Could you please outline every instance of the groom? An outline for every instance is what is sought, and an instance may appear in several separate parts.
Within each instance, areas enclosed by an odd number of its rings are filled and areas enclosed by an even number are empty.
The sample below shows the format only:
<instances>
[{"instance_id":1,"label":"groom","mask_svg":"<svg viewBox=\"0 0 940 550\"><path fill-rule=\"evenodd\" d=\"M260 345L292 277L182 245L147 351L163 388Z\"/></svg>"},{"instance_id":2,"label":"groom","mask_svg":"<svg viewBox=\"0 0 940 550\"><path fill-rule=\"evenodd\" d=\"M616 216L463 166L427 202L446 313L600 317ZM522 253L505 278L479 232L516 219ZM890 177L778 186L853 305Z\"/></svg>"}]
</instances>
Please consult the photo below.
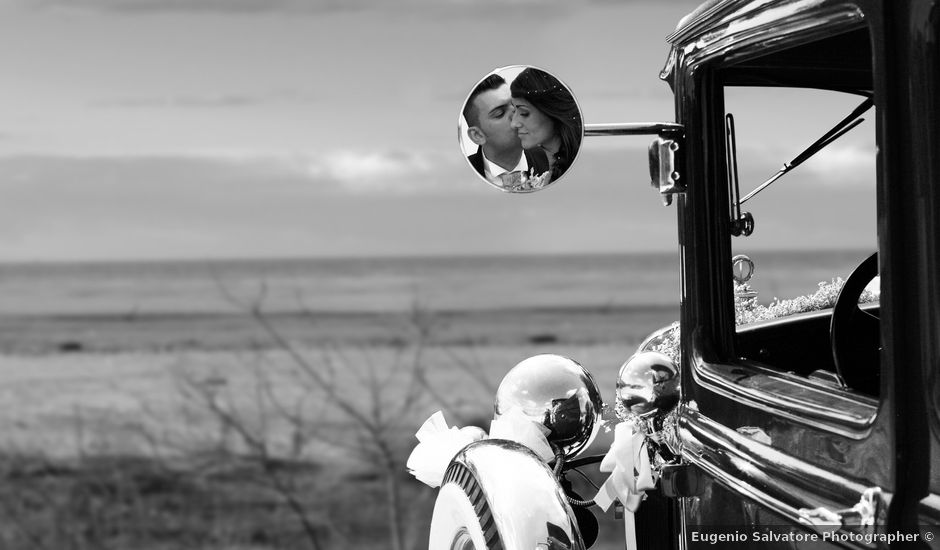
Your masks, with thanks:
<instances>
[{"instance_id":1,"label":"groom","mask_svg":"<svg viewBox=\"0 0 940 550\"><path fill-rule=\"evenodd\" d=\"M463 113L468 125L467 134L471 141L479 146L475 154L468 156L470 163L479 174L492 183L501 187L511 189L519 186L522 172L537 176L548 170L548 159L540 149L524 152L516 132L510 125L512 110L510 90L508 83L499 75L491 74L474 89L467 101Z\"/></svg>"}]
</instances>

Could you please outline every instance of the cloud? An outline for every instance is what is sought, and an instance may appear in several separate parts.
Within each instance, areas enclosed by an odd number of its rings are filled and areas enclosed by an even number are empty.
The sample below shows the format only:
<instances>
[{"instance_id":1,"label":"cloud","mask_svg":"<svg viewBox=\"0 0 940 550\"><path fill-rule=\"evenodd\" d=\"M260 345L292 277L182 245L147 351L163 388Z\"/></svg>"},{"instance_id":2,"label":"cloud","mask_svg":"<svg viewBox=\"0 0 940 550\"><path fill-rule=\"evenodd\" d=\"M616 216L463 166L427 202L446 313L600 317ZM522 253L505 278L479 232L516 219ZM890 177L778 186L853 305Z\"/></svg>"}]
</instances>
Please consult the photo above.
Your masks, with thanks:
<instances>
[{"instance_id":1,"label":"cloud","mask_svg":"<svg viewBox=\"0 0 940 550\"><path fill-rule=\"evenodd\" d=\"M0 170L6 174L6 184L20 186L47 186L52 195L65 190L69 193L82 193L81 188L118 190L122 193L135 193L134 188L146 195L148 189L184 189L198 186L202 188L250 188L302 194L381 194L402 195L446 189L448 181L468 175L470 169L459 156L429 151L408 151L389 149L374 151L338 150L321 153L265 153L238 151L209 151L182 155L148 156L78 157L27 155L0 158Z\"/></svg>"},{"instance_id":2,"label":"cloud","mask_svg":"<svg viewBox=\"0 0 940 550\"><path fill-rule=\"evenodd\" d=\"M541 19L570 13L571 8L580 5L597 5L601 6L634 5L659 6L658 0L400 0L394 3L381 0L11 0L20 9L108 13L128 15L189 14L227 14L236 15L281 14L311 15L370 11L403 12L418 11L441 15L457 11L469 17L491 18L498 15L505 16L506 10L538 8ZM699 4L701 0L674 0L678 5L688 5L690 11Z\"/></svg>"},{"instance_id":3,"label":"cloud","mask_svg":"<svg viewBox=\"0 0 940 550\"><path fill-rule=\"evenodd\" d=\"M101 108L138 109L178 109L233 108L252 107L278 103L285 104L303 104L316 103L322 98L316 93L297 90L282 90L265 94L225 93L205 95L184 94L171 96L138 96L116 97L94 100L89 104L93 107Z\"/></svg>"},{"instance_id":4,"label":"cloud","mask_svg":"<svg viewBox=\"0 0 940 550\"><path fill-rule=\"evenodd\" d=\"M266 13L317 14L337 12L350 12L377 9L394 10L411 9L464 8L474 11L481 8L523 6L559 6L570 3L570 0L486 0L482 1L460 0L406 0L392 4L375 0L18 0L20 5L28 8L132 14L189 13L260 14Z\"/></svg>"},{"instance_id":5,"label":"cloud","mask_svg":"<svg viewBox=\"0 0 940 550\"><path fill-rule=\"evenodd\" d=\"M188 95L168 97L132 97L116 98L94 101L90 104L95 107L110 108L219 108L253 106L263 103L262 98L245 95L228 94L205 96L192 96Z\"/></svg>"},{"instance_id":6,"label":"cloud","mask_svg":"<svg viewBox=\"0 0 940 550\"><path fill-rule=\"evenodd\" d=\"M432 171L438 159L433 155L401 151L359 152L350 151L337 151L308 161L307 170L310 175L317 177L326 177L343 183L350 190L373 190L385 187L383 182L409 176L415 181Z\"/></svg>"},{"instance_id":7,"label":"cloud","mask_svg":"<svg viewBox=\"0 0 940 550\"><path fill-rule=\"evenodd\" d=\"M196 13L255 14L264 13L315 13L345 11L353 11L372 3L360 0L198 0L32 0L19 2L24 5L40 9L64 9L74 11L90 11L129 14Z\"/></svg>"},{"instance_id":8,"label":"cloud","mask_svg":"<svg viewBox=\"0 0 940 550\"><path fill-rule=\"evenodd\" d=\"M833 145L819 152L806 163L804 168L820 177L820 182L827 184L838 184L869 183L874 180L876 172L876 154L875 150L861 146L841 146Z\"/></svg>"},{"instance_id":9,"label":"cloud","mask_svg":"<svg viewBox=\"0 0 940 550\"><path fill-rule=\"evenodd\" d=\"M649 99L666 101L671 99L672 95L668 85L664 82L650 79L645 86L636 85L617 89L611 88L589 88L574 90L579 97L587 97L597 100L609 100L611 99L624 102L629 102L632 100L644 100Z\"/></svg>"},{"instance_id":10,"label":"cloud","mask_svg":"<svg viewBox=\"0 0 940 550\"><path fill-rule=\"evenodd\" d=\"M0 157L0 191L6 199L0 207L0 259L74 258L223 257L407 252L420 253L427 245L420 239L429 218L446 220L470 201L501 195L479 183L458 153L450 161L442 155L391 150L380 151L339 150L315 154L273 154L239 151L199 153L187 156L80 157L38 156ZM447 243L436 242L439 250Z\"/></svg>"},{"instance_id":11,"label":"cloud","mask_svg":"<svg viewBox=\"0 0 940 550\"><path fill-rule=\"evenodd\" d=\"M846 185L872 185L876 176L876 153L873 146L859 143L830 144L783 177L782 181L802 182L807 185L825 185L829 186ZM764 180L772 175L795 156L799 149L777 145L752 143L745 146L739 144L738 161L742 186Z\"/></svg>"},{"instance_id":12,"label":"cloud","mask_svg":"<svg viewBox=\"0 0 940 550\"><path fill-rule=\"evenodd\" d=\"M649 187L645 151L607 150L593 140L563 180L543 192L517 196L500 193L482 183L459 153L408 151L392 148L371 151L348 149L288 155L241 151L217 151L188 156L138 157L0 157L0 191L6 199L0 206L0 259L213 257L459 253L545 253L675 249L675 207L663 208L656 192ZM783 183L748 205L761 229L747 241L749 248L793 246L800 235L809 247L866 246L874 232L864 224L872 216L848 216L847 212L874 213L874 193L855 186L789 185Z\"/></svg>"},{"instance_id":13,"label":"cloud","mask_svg":"<svg viewBox=\"0 0 940 550\"><path fill-rule=\"evenodd\" d=\"M461 174L465 161L458 156L434 151L407 151L399 149L371 150L354 150L344 149L315 153L262 153L239 151L217 151L203 152L168 160L171 164L184 163L203 163L208 166L215 165L219 171L228 170L251 173L260 178L269 177L275 180L306 182L313 185L318 191L337 193L387 193L397 195L440 189L444 181Z\"/></svg>"},{"instance_id":14,"label":"cloud","mask_svg":"<svg viewBox=\"0 0 940 550\"><path fill-rule=\"evenodd\" d=\"M658 0L590 0L590 3L606 5L634 5L638 4L655 5L660 5L663 3ZM670 1L676 5L686 5L693 9L704 3L702 0L672 0Z\"/></svg>"},{"instance_id":15,"label":"cloud","mask_svg":"<svg viewBox=\"0 0 940 550\"><path fill-rule=\"evenodd\" d=\"M225 159L229 162L243 165L264 166L272 173L280 174L312 183L322 192L346 194L376 194L403 195L432 192L453 192L452 182L472 174L464 159L457 155L446 154L436 151L408 151L397 149L381 150L337 150L314 154L301 153L285 154L250 154L233 153L213 156Z\"/></svg>"}]
</instances>

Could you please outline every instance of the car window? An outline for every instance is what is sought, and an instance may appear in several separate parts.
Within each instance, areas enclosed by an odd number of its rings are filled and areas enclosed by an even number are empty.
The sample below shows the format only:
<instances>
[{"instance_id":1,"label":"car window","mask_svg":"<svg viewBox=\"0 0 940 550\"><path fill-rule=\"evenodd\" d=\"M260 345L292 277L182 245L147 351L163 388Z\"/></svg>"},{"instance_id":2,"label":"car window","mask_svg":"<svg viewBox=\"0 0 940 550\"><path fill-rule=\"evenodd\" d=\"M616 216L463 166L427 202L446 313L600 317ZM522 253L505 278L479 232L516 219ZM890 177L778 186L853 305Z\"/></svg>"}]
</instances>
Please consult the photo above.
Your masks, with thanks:
<instances>
[{"instance_id":1,"label":"car window","mask_svg":"<svg viewBox=\"0 0 940 550\"><path fill-rule=\"evenodd\" d=\"M829 331L833 305L846 278L877 249L876 212L876 160L875 107L866 104L866 95L802 88L756 87L726 87L724 91L726 122L733 131L735 158L728 159L732 189L735 163L742 216L753 220L753 233L732 239L732 252L735 257L737 344L739 355L783 371L825 379L835 370ZM861 112L862 122L844 125L845 132L800 163L800 154L845 120L854 122L853 112ZM877 311L878 282L873 281L859 299ZM781 170L787 172L755 194L747 197ZM737 217L733 204L729 214ZM803 343L794 351L796 341ZM746 279L752 265L752 277Z\"/></svg>"},{"instance_id":2,"label":"car window","mask_svg":"<svg viewBox=\"0 0 940 550\"><path fill-rule=\"evenodd\" d=\"M862 115L863 122L745 202L741 208L754 217L754 231L750 236L735 238L732 243L734 254L747 254L755 263L755 272L749 284L758 294L758 303L768 305L776 299L787 299L815 292L818 283L847 276L855 266L876 249L875 204L875 157L874 106ZM726 112L734 115L740 194L744 197L773 175L863 102L864 97L838 92L787 88L728 87L725 91Z\"/></svg>"}]
</instances>

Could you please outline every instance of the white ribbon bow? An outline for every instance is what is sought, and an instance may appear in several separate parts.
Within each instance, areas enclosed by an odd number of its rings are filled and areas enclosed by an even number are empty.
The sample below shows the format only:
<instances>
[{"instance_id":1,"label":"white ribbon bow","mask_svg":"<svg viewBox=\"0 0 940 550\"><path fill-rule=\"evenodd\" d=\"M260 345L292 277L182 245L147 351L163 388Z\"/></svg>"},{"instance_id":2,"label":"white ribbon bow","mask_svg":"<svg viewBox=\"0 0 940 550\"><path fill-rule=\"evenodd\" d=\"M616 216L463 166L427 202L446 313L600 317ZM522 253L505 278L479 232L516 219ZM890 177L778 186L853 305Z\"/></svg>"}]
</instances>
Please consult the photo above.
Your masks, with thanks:
<instances>
[{"instance_id":1,"label":"white ribbon bow","mask_svg":"<svg viewBox=\"0 0 940 550\"><path fill-rule=\"evenodd\" d=\"M554 453L547 439L550 430L539 422L526 415L520 408L516 407L509 410L492 421L489 438L510 440L522 444L534 452L546 463L554 460Z\"/></svg>"},{"instance_id":2,"label":"white ribbon bow","mask_svg":"<svg viewBox=\"0 0 940 550\"><path fill-rule=\"evenodd\" d=\"M612 473L601 487L594 500L605 512L614 499L619 499L625 509L624 513L626 546L628 550L637 550L634 512L638 509L644 498L646 490L653 489L655 485L651 469L645 436L636 424L631 422L622 422L616 426L614 442L602 461L600 471Z\"/></svg>"},{"instance_id":3,"label":"white ribbon bow","mask_svg":"<svg viewBox=\"0 0 940 550\"><path fill-rule=\"evenodd\" d=\"M646 491L655 487L644 435L634 423L622 422L616 426L614 442L601 463L600 471L612 473L601 487L594 500L605 512L614 499L619 499L627 511L635 512L640 506Z\"/></svg>"},{"instance_id":4,"label":"white ribbon bow","mask_svg":"<svg viewBox=\"0 0 940 550\"><path fill-rule=\"evenodd\" d=\"M420 481L433 488L440 486L449 463L458 452L471 443L487 438L487 434L482 428L471 426L462 428L448 427L441 411L437 411L425 421L416 434L419 443L411 453L406 463L407 470ZM548 462L554 459L554 454L546 437L551 430L527 416L519 408L514 408L492 421L489 439L504 439L519 443L534 451L543 461Z\"/></svg>"},{"instance_id":5,"label":"white ribbon bow","mask_svg":"<svg viewBox=\"0 0 940 550\"><path fill-rule=\"evenodd\" d=\"M468 444L486 438L486 432L479 427L469 426L464 428L448 427L441 411L437 411L425 421L416 434L419 443L411 453L406 463L407 470L420 481L433 488L441 485L447 467L455 455Z\"/></svg>"}]
</instances>

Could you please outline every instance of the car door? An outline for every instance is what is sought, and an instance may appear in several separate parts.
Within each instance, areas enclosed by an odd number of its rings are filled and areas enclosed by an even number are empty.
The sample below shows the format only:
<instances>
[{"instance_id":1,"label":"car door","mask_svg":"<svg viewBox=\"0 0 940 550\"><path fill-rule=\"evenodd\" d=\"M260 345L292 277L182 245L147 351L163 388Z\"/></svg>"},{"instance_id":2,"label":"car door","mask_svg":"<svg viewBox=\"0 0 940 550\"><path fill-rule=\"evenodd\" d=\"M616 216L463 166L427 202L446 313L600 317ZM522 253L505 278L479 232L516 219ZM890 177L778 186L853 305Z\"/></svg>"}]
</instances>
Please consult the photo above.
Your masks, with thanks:
<instances>
[{"instance_id":1,"label":"car door","mask_svg":"<svg viewBox=\"0 0 940 550\"><path fill-rule=\"evenodd\" d=\"M897 488L897 445L890 357L883 353L880 283L863 281L875 298L860 306L853 295L850 309L860 311L849 324L849 347L864 346L866 351L846 360L839 370L832 346L833 307L842 285L830 278L845 277L883 244L884 164L878 153L882 140L883 99L874 83L880 66L883 28L871 3L780 3L721 13L711 27L677 37L681 78L673 82L680 97L679 115L688 132L689 191L679 202L680 247L682 258L682 397L677 423L683 458L701 474L699 489L678 501L686 545L737 544L871 546L888 533L888 503ZM850 131L868 133L868 142L846 134L739 208L740 200L763 183L760 162L745 162L745 158L777 158L762 174L767 177L806 150L798 145L789 151L775 139L786 133L809 146L871 98L868 124ZM763 284L733 282L732 257L751 246ZM772 120L753 124L731 111L742 105ZM783 97L802 118L794 122L778 104ZM867 182L853 181L851 176L869 170ZM855 100L839 102L826 94L843 94ZM764 131L763 137L751 138L751 130ZM742 101L738 88L750 94Z\"/></svg>"}]
</instances>

